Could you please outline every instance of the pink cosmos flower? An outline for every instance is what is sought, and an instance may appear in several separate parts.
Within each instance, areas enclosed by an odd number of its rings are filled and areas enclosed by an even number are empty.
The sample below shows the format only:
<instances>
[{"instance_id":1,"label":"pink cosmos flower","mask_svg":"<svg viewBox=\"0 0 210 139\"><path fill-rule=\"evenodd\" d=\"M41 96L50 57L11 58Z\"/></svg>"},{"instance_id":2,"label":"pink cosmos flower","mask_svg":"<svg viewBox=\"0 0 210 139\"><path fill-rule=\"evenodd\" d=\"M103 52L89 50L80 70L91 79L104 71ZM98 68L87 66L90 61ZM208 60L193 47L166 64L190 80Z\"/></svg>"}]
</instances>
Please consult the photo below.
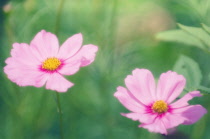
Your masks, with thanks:
<instances>
[{"instance_id":1,"label":"pink cosmos flower","mask_svg":"<svg viewBox=\"0 0 210 139\"><path fill-rule=\"evenodd\" d=\"M60 92L66 92L68 88L72 87L74 84L65 79L62 75L70 75L74 74L78 71L80 67L86 66L92 63L94 60L98 47L91 44L82 46L82 40L83 42L82 34L78 34L74 35L66 40L59 49L59 43L57 37L53 34L44 30L42 30L36 35L29 45L25 43L14 43L11 52L11 57L7 58L5 62L8 64L4 67L4 71L7 75L10 80L14 82L20 86L31 86L40 87L46 84L46 89L54 90Z\"/></svg>"},{"instance_id":2,"label":"pink cosmos flower","mask_svg":"<svg viewBox=\"0 0 210 139\"><path fill-rule=\"evenodd\" d=\"M128 89L120 86L117 88L117 92L114 95L127 109L131 111L131 113L123 114L122 115L133 120L137 120L142 123L138 126L148 129L151 132L155 132L163 134L167 134L167 129L175 127L181 124L186 124L184 125L192 124L199 120L207 111L200 105L189 105L188 102L190 100L194 97L200 97L201 95L199 91L194 91L190 92L181 98L174 102L174 101L180 94L183 90L186 82L185 78L181 75L179 75L175 72L169 71L165 73L161 74L160 78L156 87L154 78L152 74L149 70L143 69L134 69L131 76L129 74L125 80L125 83Z\"/></svg>"}]
</instances>

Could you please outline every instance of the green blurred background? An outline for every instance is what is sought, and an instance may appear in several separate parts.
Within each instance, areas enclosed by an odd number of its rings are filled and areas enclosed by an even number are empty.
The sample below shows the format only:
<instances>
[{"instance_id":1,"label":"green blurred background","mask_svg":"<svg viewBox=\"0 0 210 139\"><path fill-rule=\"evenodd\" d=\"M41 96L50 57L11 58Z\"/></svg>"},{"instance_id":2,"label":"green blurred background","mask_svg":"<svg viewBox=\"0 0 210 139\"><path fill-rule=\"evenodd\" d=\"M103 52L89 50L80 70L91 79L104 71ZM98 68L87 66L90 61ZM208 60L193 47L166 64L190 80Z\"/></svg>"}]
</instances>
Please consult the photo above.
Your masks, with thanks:
<instances>
[{"instance_id":1,"label":"green blurred background","mask_svg":"<svg viewBox=\"0 0 210 139\"><path fill-rule=\"evenodd\" d=\"M177 28L176 23L193 26L200 26L200 22L210 25L210 9L208 0L187 0L183 1L167 0L65 0L63 5L60 9L61 13L59 15L59 10L60 0L13 0L11 1L1 0L0 27L0 56L1 72L0 76L1 80L0 90L0 139L55 139L59 138L59 117L57 109L55 93L44 88L26 87L20 87L10 81L3 72L4 62L6 58L10 56L10 51L14 42L20 42L30 43L36 33L43 29L54 33L56 32L61 45L69 36L80 32L83 34L84 44L94 44L100 46L95 62L87 67L83 67L76 75L65 77L76 84L68 92L60 95L63 114L63 119L64 137L67 139L142 139L146 138L151 139L171 138L196 139L210 138L210 125L209 114L206 115L198 122L190 126L180 125L175 134L167 136L149 132L142 128L138 128L139 123L120 115L121 112L129 112L113 96L117 86L124 86L124 78L136 68L146 68L152 71L157 80L161 73L173 69L174 64L181 54L183 54L198 62L203 75L202 84L206 86L210 85L209 63L210 55L202 50L179 43L168 43L157 40L154 36L159 32ZM201 104L210 111L209 99L210 95L205 95L201 98L196 98L190 103Z\"/></svg>"}]
</instances>

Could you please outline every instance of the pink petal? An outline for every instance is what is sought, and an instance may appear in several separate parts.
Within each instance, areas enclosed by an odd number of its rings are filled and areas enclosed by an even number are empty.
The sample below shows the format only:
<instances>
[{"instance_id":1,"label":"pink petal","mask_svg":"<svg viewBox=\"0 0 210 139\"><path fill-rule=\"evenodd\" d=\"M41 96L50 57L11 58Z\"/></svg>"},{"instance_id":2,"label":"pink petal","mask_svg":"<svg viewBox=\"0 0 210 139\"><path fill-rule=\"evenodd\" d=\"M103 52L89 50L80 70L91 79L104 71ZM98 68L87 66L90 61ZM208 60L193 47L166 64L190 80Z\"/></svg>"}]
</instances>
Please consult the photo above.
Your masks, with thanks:
<instances>
[{"instance_id":1,"label":"pink petal","mask_svg":"<svg viewBox=\"0 0 210 139\"><path fill-rule=\"evenodd\" d=\"M28 45L24 43L18 44L19 43L14 43L11 52L12 57L10 57L5 61L7 65L4 67L4 71L7 75L10 80L16 83L21 86L33 86L40 87L44 85L48 77L48 75L44 74L45 73L39 71L39 68L40 62L33 54L31 49Z\"/></svg>"},{"instance_id":2,"label":"pink petal","mask_svg":"<svg viewBox=\"0 0 210 139\"><path fill-rule=\"evenodd\" d=\"M80 33L75 35L74 35L66 40L62 45L60 48L58 55L58 57L64 60L65 60L71 57L78 52L78 51L82 45L83 37L82 39L82 34Z\"/></svg>"},{"instance_id":3,"label":"pink petal","mask_svg":"<svg viewBox=\"0 0 210 139\"><path fill-rule=\"evenodd\" d=\"M144 123L138 126L141 127L142 127L149 130L150 132L154 132L163 134L167 135L167 131L165 126L163 122L158 118L156 118L153 123L149 124L144 124Z\"/></svg>"},{"instance_id":4,"label":"pink petal","mask_svg":"<svg viewBox=\"0 0 210 139\"><path fill-rule=\"evenodd\" d=\"M157 116L156 114L144 113L128 113L124 114L126 113L121 113L121 115L131 119L135 121L137 120L142 123L147 124L153 123L155 119Z\"/></svg>"},{"instance_id":5,"label":"pink petal","mask_svg":"<svg viewBox=\"0 0 210 139\"><path fill-rule=\"evenodd\" d=\"M139 126L140 127L146 128L147 129L151 132L155 132L163 134L167 134L167 129L173 128L179 125L184 123L185 119L184 117L183 117L179 114L166 113L166 114L160 117L157 117L154 122L150 124L144 123ZM150 119L152 119L151 117Z\"/></svg>"},{"instance_id":6,"label":"pink petal","mask_svg":"<svg viewBox=\"0 0 210 139\"><path fill-rule=\"evenodd\" d=\"M78 70L79 72L79 70L81 63L78 61L67 61L67 60L63 62L63 65L61 69L60 68L58 72L63 75L72 75L76 73Z\"/></svg>"},{"instance_id":7,"label":"pink petal","mask_svg":"<svg viewBox=\"0 0 210 139\"><path fill-rule=\"evenodd\" d=\"M168 71L168 72L161 74L160 78L158 82L157 91L157 98L160 100L164 100L168 103L170 103L179 96L181 92L182 92L185 86L186 81L185 79L182 75L178 75L176 72Z\"/></svg>"},{"instance_id":8,"label":"pink petal","mask_svg":"<svg viewBox=\"0 0 210 139\"><path fill-rule=\"evenodd\" d=\"M54 90L58 92L66 92L68 89L69 88L73 86L74 84L65 79L63 76L58 73L54 73L52 74L51 74L47 81L46 85L46 89Z\"/></svg>"},{"instance_id":9,"label":"pink petal","mask_svg":"<svg viewBox=\"0 0 210 139\"><path fill-rule=\"evenodd\" d=\"M136 101L136 99L129 95L131 94L123 87L119 86L117 89L117 93L116 91L114 95L122 104L123 105L129 110L133 112L141 113L145 113L146 111L146 110L145 106L144 106Z\"/></svg>"},{"instance_id":10,"label":"pink petal","mask_svg":"<svg viewBox=\"0 0 210 139\"><path fill-rule=\"evenodd\" d=\"M173 113L178 114L180 114L185 120L183 124L190 125L188 124L192 124L198 121L203 115L207 113L207 110L203 107L200 105L193 105L184 107L181 108L173 109Z\"/></svg>"},{"instance_id":11,"label":"pink petal","mask_svg":"<svg viewBox=\"0 0 210 139\"><path fill-rule=\"evenodd\" d=\"M173 108L178 108L183 107L189 105L188 102L190 100L195 97L201 97L202 96L199 91L194 91L187 93L187 94L175 102L169 105Z\"/></svg>"},{"instance_id":12,"label":"pink petal","mask_svg":"<svg viewBox=\"0 0 210 139\"><path fill-rule=\"evenodd\" d=\"M32 51L28 44L24 43L14 43L13 45L13 49L11 51L11 55L17 62L25 65L29 65L33 67L38 67L36 66L40 65L40 62L37 57L33 55Z\"/></svg>"},{"instance_id":13,"label":"pink petal","mask_svg":"<svg viewBox=\"0 0 210 139\"><path fill-rule=\"evenodd\" d=\"M33 66L29 65L25 65L21 63L14 58L11 58L11 57L6 60L7 65L4 67L4 71L7 75L10 80L16 83L20 86L31 86L40 87L44 85L48 77L48 75L43 72L40 72L38 68L34 68Z\"/></svg>"},{"instance_id":14,"label":"pink petal","mask_svg":"<svg viewBox=\"0 0 210 139\"><path fill-rule=\"evenodd\" d=\"M170 113L166 113L162 118L161 116L161 120L166 128L166 129L175 127L183 123L184 123L185 120L186 119L181 116L182 115Z\"/></svg>"},{"instance_id":15,"label":"pink petal","mask_svg":"<svg viewBox=\"0 0 210 139\"><path fill-rule=\"evenodd\" d=\"M62 68L59 71L59 73L66 75L70 75L74 74L78 71L81 66L86 66L93 62L96 54L95 53L97 52L98 48L97 46L91 45L86 45L84 46L72 57L66 60L64 60L64 64Z\"/></svg>"},{"instance_id":16,"label":"pink petal","mask_svg":"<svg viewBox=\"0 0 210 139\"><path fill-rule=\"evenodd\" d=\"M81 62L81 67L86 66L90 64L94 61L96 54L97 50L98 52L98 47L94 45L90 44L88 45L84 45L81 49L76 55L75 57L79 58Z\"/></svg>"},{"instance_id":17,"label":"pink petal","mask_svg":"<svg viewBox=\"0 0 210 139\"><path fill-rule=\"evenodd\" d=\"M143 69L136 69L132 71L133 75L128 75L126 79L125 78L125 83L127 87L133 96L141 102L145 104L146 105L148 105L152 103L156 100L155 91L155 83L154 78L152 74L149 70Z\"/></svg>"},{"instance_id":18,"label":"pink petal","mask_svg":"<svg viewBox=\"0 0 210 139\"><path fill-rule=\"evenodd\" d=\"M43 30L38 33L37 34L31 42L30 45L33 50L33 52L42 62L44 58L45 59L50 57L53 57L57 56L58 51L59 47L59 43L57 37L53 34L49 32L47 32L44 30Z\"/></svg>"}]
</instances>

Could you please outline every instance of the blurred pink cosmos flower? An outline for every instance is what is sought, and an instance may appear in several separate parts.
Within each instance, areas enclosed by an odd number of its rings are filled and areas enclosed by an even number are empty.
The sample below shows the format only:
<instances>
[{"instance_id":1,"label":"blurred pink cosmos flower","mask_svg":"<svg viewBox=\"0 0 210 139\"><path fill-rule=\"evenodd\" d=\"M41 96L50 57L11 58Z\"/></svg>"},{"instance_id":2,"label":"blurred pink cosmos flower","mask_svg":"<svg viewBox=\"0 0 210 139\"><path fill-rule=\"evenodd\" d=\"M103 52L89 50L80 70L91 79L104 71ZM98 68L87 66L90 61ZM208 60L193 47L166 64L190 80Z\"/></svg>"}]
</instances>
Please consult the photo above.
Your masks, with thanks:
<instances>
[{"instance_id":1,"label":"blurred pink cosmos flower","mask_svg":"<svg viewBox=\"0 0 210 139\"><path fill-rule=\"evenodd\" d=\"M83 42L82 34L78 34L74 35L66 40L59 49L59 43L57 37L53 34L44 30L42 30L36 35L29 45L25 43L14 43L11 52L11 57L7 58L5 62L7 64L4 69L4 71L7 75L10 80L16 83L20 86L31 86L40 87L46 84L46 89L54 90L60 92L66 92L68 88L72 87L74 84L65 79L62 75L70 75L74 74L78 71L80 67L86 66L90 64L94 61L95 55L99 47L91 44L82 46L82 40Z\"/></svg>"},{"instance_id":2,"label":"blurred pink cosmos flower","mask_svg":"<svg viewBox=\"0 0 210 139\"><path fill-rule=\"evenodd\" d=\"M167 129L175 127L181 124L186 124L184 125L192 124L199 120L207 111L200 105L189 105L188 102L190 100L194 97L200 97L201 95L199 91L194 91L190 92L181 98L174 102L174 101L180 94L183 90L186 82L185 78L181 75L179 75L175 72L169 71L165 73L161 74L160 78L156 87L154 78L152 74L149 70L143 69L136 69L132 71L133 75L128 75L126 79L125 78L125 83L128 89L120 86L117 88L117 92L114 95L127 109L131 111L131 113L123 114L122 115L133 120L137 120L142 123L139 127L147 128L150 132L155 132L163 134L167 134Z\"/></svg>"}]
</instances>

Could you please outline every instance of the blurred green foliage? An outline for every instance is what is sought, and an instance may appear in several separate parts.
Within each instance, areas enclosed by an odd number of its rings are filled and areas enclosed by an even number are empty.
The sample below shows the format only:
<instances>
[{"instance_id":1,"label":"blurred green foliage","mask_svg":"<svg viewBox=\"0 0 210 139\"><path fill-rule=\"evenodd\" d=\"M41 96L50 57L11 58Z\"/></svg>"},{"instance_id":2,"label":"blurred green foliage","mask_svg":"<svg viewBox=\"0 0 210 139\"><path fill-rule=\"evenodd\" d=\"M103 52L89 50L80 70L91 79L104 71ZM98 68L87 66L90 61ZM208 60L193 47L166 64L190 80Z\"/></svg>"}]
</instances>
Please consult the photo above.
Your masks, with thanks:
<instances>
[{"instance_id":1,"label":"blurred green foliage","mask_svg":"<svg viewBox=\"0 0 210 139\"><path fill-rule=\"evenodd\" d=\"M60 95L63 113L64 137L74 139L134 139L149 138L153 139L166 138L170 138L170 136L163 136L159 134L151 133L144 129L138 128L139 122L135 122L120 115L121 112L129 112L118 101L113 95L119 85L124 86L124 79L134 68L146 68L152 70L157 80L161 73L168 70L172 70L180 55L184 55L192 59L200 69L203 77L198 79L200 84L207 87L210 85L209 63L210 53L195 47L186 47L194 44L188 44L172 42L161 42L155 38L155 34L162 31L176 29L176 22L186 25L201 27L200 22L210 26L209 12L209 0L194 0L178 1L158 0L154 1L150 0L131 0L127 1L113 0L65 0L62 9L60 18L58 15L59 0L13 0L4 5L1 10L3 26L0 31L0 51L1 55L0 62L1 66L0 107L0 138L7 139L55 139L59 138L59 117L56 104L54 92L44 88L26 87L20 87L10 81L3 72L4 62L6 58L10 56L10 51L14 42L23 42L28 43L33 39L34 35L42 29L55 33L56 27L58 30L57 34L61 44L69 37L75 33L82 32L84 39L84 44L94 44L99 46L99 51L93 65L82 68L76 75L66 77L76 85L68 90L68 92ZM210 127L208 115L205 115L200 121L193 125L186 126L184 125L179 126L175 135L170 135L179 138L208 138ZM209 99L210 95L205 95L201 98L196 98L190 103L201 104L210 111ZM56 19L60 19L58 24L56 24Z\"/></svg>"}]
</instances>

